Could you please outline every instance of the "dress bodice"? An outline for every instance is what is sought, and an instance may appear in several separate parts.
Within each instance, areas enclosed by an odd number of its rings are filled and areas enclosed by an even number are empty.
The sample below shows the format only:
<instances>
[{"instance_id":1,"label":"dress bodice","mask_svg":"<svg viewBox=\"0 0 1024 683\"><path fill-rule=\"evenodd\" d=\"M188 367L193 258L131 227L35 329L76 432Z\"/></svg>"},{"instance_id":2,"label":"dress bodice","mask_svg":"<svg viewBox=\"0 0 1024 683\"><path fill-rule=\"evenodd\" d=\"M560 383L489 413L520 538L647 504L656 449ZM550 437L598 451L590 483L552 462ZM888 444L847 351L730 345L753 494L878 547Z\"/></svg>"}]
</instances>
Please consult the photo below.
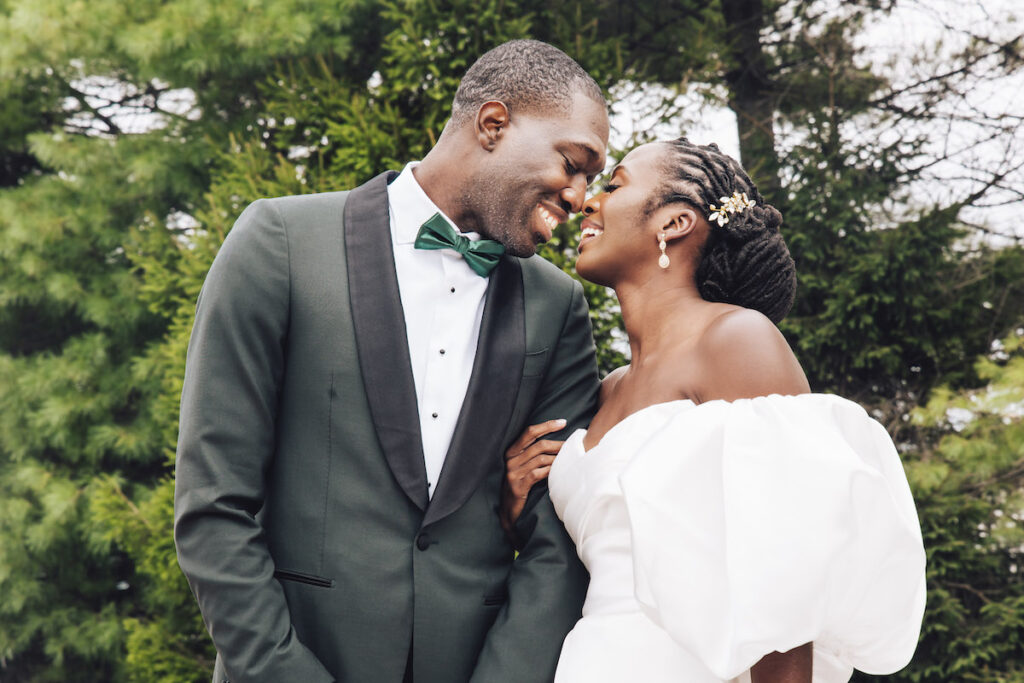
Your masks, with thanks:
<instances>
[{"instance_id":1,"label":"dress bodice","mask_svg":"<svg viewBox=\"0 0 1024 683\"><path fill-rule=\"evenodd\" d=\"M585 430L577 430L565 442L549 474L550 497L592 578L581 619L564 644L556 682L637 680L748 681L748 669L765 654L815 642L815 683L848 681L854 667L869 673L889 673L905 666L914 652L924 607L924 554L916 512L898 455L884 429L855 404L836 396L812 395L704 402L681 400L652 405L623 419L588 451L583 444Z\"/></svg>"},{"instance_id":2,"label":"dress bodice","mask_svg":"<svg viewBox=\"0 0 1024 683\"><path fill-rule=\"evenodd\" d=\"M678 411L693 406L692 402L684 400L656 404L630 415L610 429L598 444L586 451L584 444L585 430L577 430L567 439L553 465L549 480L550 495L557 511L574 543L581 560L590 574L591 580L583 610L583 616L640 610L633 591L632 545L628 514L619 480L619 476L634 453L635 435L650 433Z\"/></svg>"}]
</instances>

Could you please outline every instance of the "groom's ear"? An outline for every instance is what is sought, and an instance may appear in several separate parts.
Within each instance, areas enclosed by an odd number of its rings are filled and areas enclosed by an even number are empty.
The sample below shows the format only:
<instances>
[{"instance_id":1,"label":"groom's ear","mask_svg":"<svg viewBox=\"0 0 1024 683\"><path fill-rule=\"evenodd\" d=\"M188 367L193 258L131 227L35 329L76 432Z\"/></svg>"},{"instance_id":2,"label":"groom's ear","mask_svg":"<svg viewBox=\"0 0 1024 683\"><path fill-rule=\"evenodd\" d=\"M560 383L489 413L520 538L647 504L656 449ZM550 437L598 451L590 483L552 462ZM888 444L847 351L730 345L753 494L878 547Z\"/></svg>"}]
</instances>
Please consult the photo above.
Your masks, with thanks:
<instances>
[{"instance_id":1,"label":"groom's ear","mask_svg":"<svg viewBox=\"0 0 1024 683\"><path fill-rule=\"evenodd\" d=\"M476 119L476 136L480 145L486 150L491 151L496 147L503 133L509 122L509 110L503 102L497 101L489 101L480 106Z\"/></svg>"}]
</instances>

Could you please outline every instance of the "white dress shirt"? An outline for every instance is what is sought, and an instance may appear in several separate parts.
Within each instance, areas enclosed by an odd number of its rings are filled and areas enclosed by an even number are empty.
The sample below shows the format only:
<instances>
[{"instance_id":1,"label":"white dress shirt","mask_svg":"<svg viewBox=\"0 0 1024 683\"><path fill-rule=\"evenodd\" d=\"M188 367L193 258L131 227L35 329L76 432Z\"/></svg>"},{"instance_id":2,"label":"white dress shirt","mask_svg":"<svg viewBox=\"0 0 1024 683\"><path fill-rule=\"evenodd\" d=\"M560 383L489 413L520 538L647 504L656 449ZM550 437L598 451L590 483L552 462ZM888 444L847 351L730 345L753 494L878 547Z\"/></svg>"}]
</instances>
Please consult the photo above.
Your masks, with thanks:
<instances>
[{"instance_id":1,"label":"white dress shirt","mask_svg":"<svg viewBox=\"0 0 1024 683\"><path fill-rule=\"evenodd\" d=\"M458 231L458 226L433 203L417 182L412 171L418 162L412 162L387 186L390 224L400 296L405 318L407 338L415 386L429 496L433 496L468 387L476 351L488 279L477 275L457 252L449 249L431 250L415 249L414 242L421 225L436 213L440 213ZM472 239L480 238L477 233L461 233Z\"/></svg>"}]
</instances>

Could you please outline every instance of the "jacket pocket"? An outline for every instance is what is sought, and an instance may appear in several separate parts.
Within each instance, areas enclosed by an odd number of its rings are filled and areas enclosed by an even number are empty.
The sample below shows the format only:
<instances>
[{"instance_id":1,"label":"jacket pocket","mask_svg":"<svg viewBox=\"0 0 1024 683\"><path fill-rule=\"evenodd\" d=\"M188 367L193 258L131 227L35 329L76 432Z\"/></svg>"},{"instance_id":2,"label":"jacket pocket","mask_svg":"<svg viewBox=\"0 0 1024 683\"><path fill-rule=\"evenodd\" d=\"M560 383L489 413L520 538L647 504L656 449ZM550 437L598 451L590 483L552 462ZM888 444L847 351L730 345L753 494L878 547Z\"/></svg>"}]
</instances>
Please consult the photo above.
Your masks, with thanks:
<instances>
[{"instance_id":1,"label":"jacket pocket","mask_svg":"<svg viewBox=\"0 0 1024 683\"><path fill-rule=\"evenodd\" d=\"M329 588L333 586L334 580L309 574L286 570L275 570L273 575L276 579L291 581L324 588Z\"/></svg>"},{"instance_id":2,"label":"jacket pocket","mask_svg":"<svg viewBox=\"0 0 1024 683\"><path fill-rule=\"evenodd\" d=\"M548 352L548 347L538 351L524 354L523 378L543 376L546 369L546 364Z\"/></svg>"}]
</instances>

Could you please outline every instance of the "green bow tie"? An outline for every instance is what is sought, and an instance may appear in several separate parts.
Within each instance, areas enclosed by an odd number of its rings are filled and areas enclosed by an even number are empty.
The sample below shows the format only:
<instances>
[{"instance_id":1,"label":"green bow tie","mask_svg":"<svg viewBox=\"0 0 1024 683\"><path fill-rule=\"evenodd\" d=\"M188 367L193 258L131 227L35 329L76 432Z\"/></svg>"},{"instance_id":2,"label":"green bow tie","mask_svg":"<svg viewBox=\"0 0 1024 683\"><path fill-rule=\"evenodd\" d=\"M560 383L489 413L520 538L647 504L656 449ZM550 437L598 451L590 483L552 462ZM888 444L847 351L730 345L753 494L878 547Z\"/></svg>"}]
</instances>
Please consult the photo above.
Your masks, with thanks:
<instances>
[{"instance_id":1,"label":"green bow tie","mask_svg":"<svg viewBox=\"0 0 1024 683\"><path fill-rule=\"evenodd\" d=\"M461 254L471 269L482 277L487 277L497 265L505 250L504 246L497 241L483 239L474 241L458 233L439 213L436 213L421 226L414 243L416 249L452 249Z\"/></svg>"}]
</instances>

